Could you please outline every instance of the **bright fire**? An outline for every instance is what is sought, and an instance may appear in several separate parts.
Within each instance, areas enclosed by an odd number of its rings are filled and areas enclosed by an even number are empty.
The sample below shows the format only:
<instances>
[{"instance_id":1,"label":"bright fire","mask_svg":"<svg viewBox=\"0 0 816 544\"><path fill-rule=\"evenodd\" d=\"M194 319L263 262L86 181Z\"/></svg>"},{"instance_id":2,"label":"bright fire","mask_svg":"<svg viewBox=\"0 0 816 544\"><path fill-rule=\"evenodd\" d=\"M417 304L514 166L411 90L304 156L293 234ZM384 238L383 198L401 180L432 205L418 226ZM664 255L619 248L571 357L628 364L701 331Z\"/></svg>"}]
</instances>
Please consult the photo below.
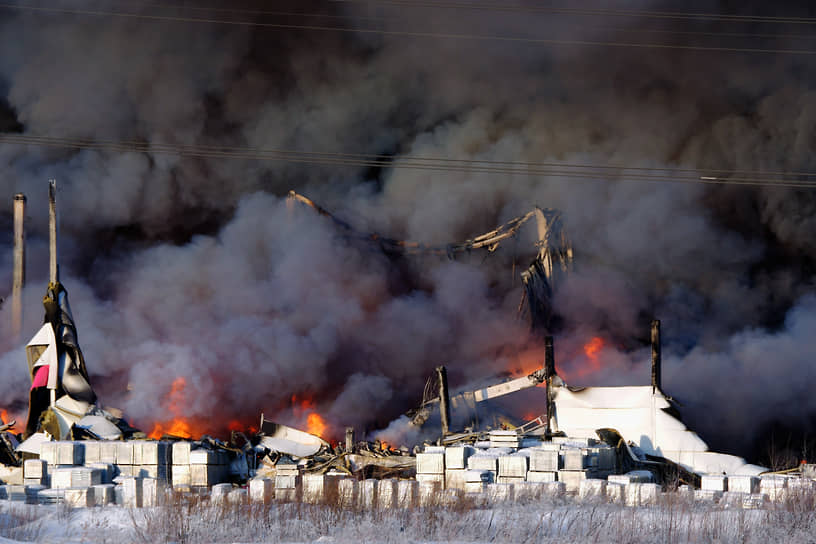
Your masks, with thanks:
<instances>
[{"instance_id":1,"label":"bright fire","mask_svg":"<svg viewBox=\"0 0 816 544\"><path fill-rule=\"evenodd\" d=\"M291 400L293 411L296 417L300 419L305 415L306 425L306 432L325 438L329 430L329 426L325 420L315 409L314 401L309 397L298 399L298 395L292 395Z\"/></svg>"},{"instance_id":2,"label":"bright fire","mask_svg":"<svg viewBox=\"0 0 816 544\"><path fill-rule=\"evenodd\" d=\"M581 376L600 370L601 364L599 356L601 351L604 347L605 343L601 337L595 336L588 341L583 347L583 351L590 363L589 367L583 369L578 373Z\"/></svg>"},{"instance_id":3,"label":"bright fire","mask_svg":"<svg viewBox=\"0 0 816 544\"><path fill-rule=\"evenodd\" d=\"M9 423L13 420L16 421L16 427L19 427L20 423L25 421L21 417L14 414L10 414L6 408L0 408L0 425L4 424Z\"/></svg>"},{"instance_id":4,"label":"bright fire","mask_svg":"<svg viewBox=\"0 0 816 544\"><path fill-rule=\"evenodd\" d=\"M182 410L186 403L185 391L187 383L184 377L178 377L171 383L171 389L166 398L165 402L167 409L173 417L171 419L155 423L148 437L152 439L160 439L163 435L167 434L184 438L193 438L207 433L205 426L182 416Z\"/></svg>"},{"instance_id":5,"label":"bright fire","mask_svg":"<svg viewBox=\"0 0 816 544\"><path fill-rule=\"evenodd\" d=\"M325 432L327 426L325 422L321 416L317 412L313 412L307 415L307 432L318 436L322 436Z\"/></svg>"}]
</instances>

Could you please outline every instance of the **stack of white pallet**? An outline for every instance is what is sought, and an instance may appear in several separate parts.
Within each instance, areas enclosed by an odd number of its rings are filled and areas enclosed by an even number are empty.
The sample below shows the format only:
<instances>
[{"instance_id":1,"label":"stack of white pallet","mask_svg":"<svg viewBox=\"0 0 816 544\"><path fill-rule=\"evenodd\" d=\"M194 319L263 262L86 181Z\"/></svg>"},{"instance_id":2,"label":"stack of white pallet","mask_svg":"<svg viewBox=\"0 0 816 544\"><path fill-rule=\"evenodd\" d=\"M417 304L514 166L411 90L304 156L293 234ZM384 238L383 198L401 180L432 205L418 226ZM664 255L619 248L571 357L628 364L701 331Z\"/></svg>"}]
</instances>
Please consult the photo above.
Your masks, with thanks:
<instances>
[{"instance_id":1,"label":"stack of white pallet","mask_svg":"<svg viewBox=\"0 0 816 544\"><path fill-rule=\"evenodd\" d=\"M299 469L296 464L285 459L283 459L276 464L275 488L275 499L287 502L294 502L299 500L301 488L301 477Z\"/></svg>"},{"instance_id":2,"label":"stack of white pallet","mask_svg":"<svg viewBox=\"0 0 816 544\"><path fill-rule=\"evenodd\" d=\"M489 433L490 448L506 448L517 449L520 447L522 438L516 430L494 430Z\"/></svg>"},{"instance_id":3,"label":"stack of white pallet","mask_svg":"<svg viewBox=\"0 0 816 544\"><path fill-rule=\"evenodd\" d=\"M426 449L426 452L416 454L416 480L420 482L438 482L441 488L444 488L446 484L445 475L445 463L446 455L444 450L440 451Z\"/></svg>"}]
</instances>

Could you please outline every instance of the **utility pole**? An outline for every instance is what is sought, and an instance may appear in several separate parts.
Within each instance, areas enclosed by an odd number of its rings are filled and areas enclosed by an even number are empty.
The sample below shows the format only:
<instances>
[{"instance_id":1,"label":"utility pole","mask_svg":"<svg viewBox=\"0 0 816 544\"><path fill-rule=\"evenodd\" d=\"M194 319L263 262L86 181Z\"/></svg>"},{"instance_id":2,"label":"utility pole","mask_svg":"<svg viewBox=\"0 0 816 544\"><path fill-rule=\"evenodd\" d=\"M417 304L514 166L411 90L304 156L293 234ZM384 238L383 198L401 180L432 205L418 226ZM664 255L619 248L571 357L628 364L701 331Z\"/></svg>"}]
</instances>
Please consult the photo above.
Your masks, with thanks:
<instances>
[{"instance_id":1,"label":"utility pole","mask_svg":"<svg viewBox=\"0 0 816 544\"><path fill-rule=\"evenodd\" d=\"M19 339L22 326L22 290L25 284L25 230L24 226L26 202L26 196L22 193L17 193L14 198L13 209L14 248L13 253L14 258L12 300L12 333L15 340Z\"/></svg>"},{"instance_id":2,"label":"utility pole","mask_svg":"<svg viewBox=\"0 0 816 544\"><path fill-rule=\"evenodd\" d=\"M56 202L56 180L52 178L49 182L49 261L50 267L49 282L55 284L59 282L58 258L57 249L57 236L58 232Z\"/></svg>"}]
</instances>

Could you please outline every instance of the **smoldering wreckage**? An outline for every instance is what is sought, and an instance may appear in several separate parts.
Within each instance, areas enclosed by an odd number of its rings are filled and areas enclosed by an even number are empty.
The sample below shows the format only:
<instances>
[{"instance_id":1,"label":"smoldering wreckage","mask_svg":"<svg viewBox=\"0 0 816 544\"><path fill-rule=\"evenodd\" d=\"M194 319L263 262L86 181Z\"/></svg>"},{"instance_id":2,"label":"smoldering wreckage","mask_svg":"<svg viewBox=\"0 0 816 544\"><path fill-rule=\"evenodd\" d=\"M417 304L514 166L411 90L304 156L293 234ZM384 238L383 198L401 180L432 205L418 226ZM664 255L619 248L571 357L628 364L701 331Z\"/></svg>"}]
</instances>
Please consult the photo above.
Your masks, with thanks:
<instances>
[{"instance_id":1,"label":"smoldering wreckage","mask_svg":"<svg viewBox=\"0 0 816 544\"><path fill-rule=\"evenodd\" d=\"M233 432L228 442L204 435L196 440L166 434L156 441L130 425L119 411L103 408L93 390L57 262L56 187L50 182L50 278L44 299L45 322L24 348L31 381L26 425L0 420L0 499L82 506L117 504L135 507L157 505L170 493L210 495L211 500L293 501L322 502L331 496L359 506L388 507L419 505L468 496L492 500L509 500L549 493L573 493L636 505L655 500L660 490L678 483L695 498L733 501L743 508L782 496L790 488L813 484L813 465L806 465L798 472L779 475L730 455L710 451L704 441L681 422L677 403L661 390L660 321L652 321L652 373L650 386L576 387L566 384L556 371L552 336L545 336L545 360L541 368L525 376L470 391L449 393L445 367L438 367L428 382L419 406L405 415L406 424L428 439L412 448L355 440L353 428L347 428L344 441L333 446L319 436L261 418L257 431ZM302 195L290 192L289 204L306 207L330 219L345 236L361 240L389 253L448 255L477 250L492 251L532 219L537 229L537 256L521 276L533 329L548 330L553 289L572 266L572 250L556 211L537 208L483 235L461 243L437 246L401 241L359 231ZM533 407L542 414L517 426L505 420L499 425L484 414L488 401L534 387L545 389L545 405ZM19 331L20 293L24 280L24 195L15 196L15 264L12 309L14 325Z\"/></svg>"}]
</instances>

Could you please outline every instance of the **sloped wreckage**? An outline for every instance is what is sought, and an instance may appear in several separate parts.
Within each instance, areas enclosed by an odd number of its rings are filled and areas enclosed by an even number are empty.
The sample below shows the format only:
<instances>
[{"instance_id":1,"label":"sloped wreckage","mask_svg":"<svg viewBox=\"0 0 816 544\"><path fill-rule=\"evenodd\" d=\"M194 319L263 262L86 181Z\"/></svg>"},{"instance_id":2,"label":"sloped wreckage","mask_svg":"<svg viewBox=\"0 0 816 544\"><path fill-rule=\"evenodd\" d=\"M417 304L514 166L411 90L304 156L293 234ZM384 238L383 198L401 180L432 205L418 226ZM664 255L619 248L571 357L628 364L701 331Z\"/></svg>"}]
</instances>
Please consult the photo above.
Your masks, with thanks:
<instances>
[{"instance_id":1,"label":"sloped wreckage","mask_svg":"<svg viewBox=\"0 0 816 544\"><path fill-rule=\"evenodd\" d=\"M0 481L19 484L29 480L21 468L27 460L40 459L59 467L61 451L45 444L84 443L84 464L107 463L107 476L162 478L174 487L209 486L223 482L246 483L249 478L265 474L286 474L294 465L296 473L339 473L360 476L411 476L417 472L417 448L393 448L379 442L356 441L353 429L347 429L345 441L333 446L322 438L263 418L256 433L234 432L228 442L205 436L195 441L166 436L156 443L128 424L119 412L102 408L92 387L64 287L58 279L55 185L50 183L51 274L44 299L45 322L24 349L31 381L28 415L23 431L15 435L15 422L0 422ZM405 416L415 430L435 426L438 417L441 432L431 431L432 441L441 446L464 446L495 440L497 436L512 436L511 443L520 444L527 438L542 441L599 439L615 450L614 473L645 468L659 478L671 473L692 484L703 474L714 473L757 475L766 470L734 456L711 452L701 438L682 423L676 402L661 390L659 321L652 324L652 384L620 387L574 387L565 383L556 371L552 336L545 336L545 360L542 367L529 375L474 390L449 393L445 368L441 366L429 382L420 405ZM521 276L532 327L540 331L550 330L553 289L572 266L573 254L557 211L537 208L483 235L461 243L433 246L359 232L304 196L290 192L289 204L306 206L334 222L344 235L371 244L388 253L452 256L481 249L491 251L515 235L524 224L536 220L538 253ZM504 429L491 429L474 416L490 400L539 386L546 392L539 416L519 426L506 424ZM19 297L17 268L15 264L15 298ZM121 445L115 452L104 444ZM462 429L453 430L456 420Z\"/></svg>"}]
</instances>

